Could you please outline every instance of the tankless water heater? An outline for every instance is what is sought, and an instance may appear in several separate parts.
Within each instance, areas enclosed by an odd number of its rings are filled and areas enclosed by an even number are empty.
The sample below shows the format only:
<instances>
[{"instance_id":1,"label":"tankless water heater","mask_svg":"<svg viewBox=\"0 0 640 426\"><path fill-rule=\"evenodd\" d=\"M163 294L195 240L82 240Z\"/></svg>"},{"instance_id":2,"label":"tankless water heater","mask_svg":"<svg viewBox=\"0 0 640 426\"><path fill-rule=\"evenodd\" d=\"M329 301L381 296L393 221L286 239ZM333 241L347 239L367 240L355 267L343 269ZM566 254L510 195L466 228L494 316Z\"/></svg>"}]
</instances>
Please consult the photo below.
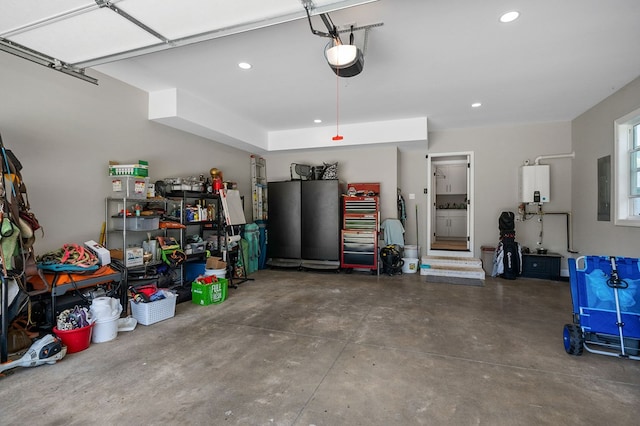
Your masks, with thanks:
<instances>
[{"instance_id":1,"label":"tankless water heater","mask_svg":"<svg viewBox=\"0 0 640 426\"><path fill-rule=\"evenodd\" d=\"M520 202L529 203L544 203L550 201L550 165L527 165L521 167L519 185L519 193Z\"/></svg>"}]
</instances>

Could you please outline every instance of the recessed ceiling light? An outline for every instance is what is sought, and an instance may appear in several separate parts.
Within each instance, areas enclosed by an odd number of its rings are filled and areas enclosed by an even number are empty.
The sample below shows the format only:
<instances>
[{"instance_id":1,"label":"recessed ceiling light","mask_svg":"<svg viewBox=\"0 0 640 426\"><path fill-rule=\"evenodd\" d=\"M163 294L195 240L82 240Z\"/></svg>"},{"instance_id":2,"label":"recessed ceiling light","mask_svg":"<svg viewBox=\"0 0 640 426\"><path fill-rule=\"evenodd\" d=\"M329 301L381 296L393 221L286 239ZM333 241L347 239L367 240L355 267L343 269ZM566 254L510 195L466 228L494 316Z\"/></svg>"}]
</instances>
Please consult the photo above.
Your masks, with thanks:
<instances>
[{"instance_id":1,"label":"recessed ceiling light","mask_svg":"<svg viewBox=\"0 0 640 426\"><path fill-rule=\"evenodd\" d=\"M323 122L322 121L321 119L320 119L314 119L314 123L318 124Z\"/></svg>"},{"instance_id":2,"label":"recessed ceiling light","mask_svg":"<svg viewBox=\"0 0 640 426\"><path fill-rule=\"evenodd\" d=\"M471 107L475 108L479 108L481 105L482 107L482 103L478 102L476 102L472 104L471 103Z\"/></svg>"},{"instance_id":3,"label":"recessed ceiling light","mask_svg":"<svg viewBox=\"0 0 640 426\"><path fill-rule=\"evenodd\" d=\"M505 23L513 22L515 20L519 17L519 12L515 11L511 11L503 14L500 18L500 22Z\"/></svg>"},{"instance_id":4,"label":"recessed ceiling light","mask_svg":"<svg viewBox=\"0 0 640 426\"><path fill-rule=\"evenodd\" d=\"M240 62L239 64L238 62L238 67L245 70L249 69L253 66L252 65L246 62Z\"/></svg>"}]
</instances>

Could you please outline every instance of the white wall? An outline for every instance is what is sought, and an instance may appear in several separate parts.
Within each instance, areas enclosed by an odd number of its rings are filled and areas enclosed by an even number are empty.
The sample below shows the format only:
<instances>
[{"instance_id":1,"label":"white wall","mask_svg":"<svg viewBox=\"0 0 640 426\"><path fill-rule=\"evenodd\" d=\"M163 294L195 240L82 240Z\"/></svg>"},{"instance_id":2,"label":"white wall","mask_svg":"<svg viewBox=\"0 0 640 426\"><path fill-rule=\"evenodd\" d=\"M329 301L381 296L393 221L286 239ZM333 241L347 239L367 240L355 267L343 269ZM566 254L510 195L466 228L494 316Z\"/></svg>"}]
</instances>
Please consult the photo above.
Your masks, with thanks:
<instances>
[{"instance_id":1,"label":"white wall","mask_svg":"<svg viewBox=\"0 0 640 426\"><path fill-rule=\"evenodd\" d=\"M577 118L572 123L572 134L573 144L576 154L573 171L572 200L575 219L575 245L583 255L596 255L640 257L638 241L640 234L640 228L615 226L612 221L597 221L597 159L610 154L613 167L614 145L614 121L640 107L640 77L633 81ZM610 216L613 220L613 208Z\"/></svg>"},{"instance_id":2,"label":"white wall","mask_svg":"<svg viewBox=\"0 0 640 426\"><path fill-rule=\"evenodd\" d=\"M525 160L533 161L537 156L571 152L571 125L567 122L561 123L549 123L493 128L460 129L429 133L429 153L473 151L475 159L475 240L474 255L479 258L481 245L496 245L499 237L498 218L502 211L512 211L517 214L518 201L518 170ZM550 212L562 212L571 210L571 177L572 161L567 159L558 159L540 162L551 166L551 202L545 204L544 210ZM566 245L566 223L563 216L545 216L543 220L543 246L549 250L567 256ZM534 249L539 238L540 225L535 218L528 221L516 223L516 240L522 245Z\"/></svg>"},{"instance_id":3,"label":"white wall","mask_svg":"<svg viewBox=\"0 0 640 426\"><path fill-rule=\"evenodd\" d=\"M35 245L36 255L59 248L65 243L79 243L91 239L98 240L104 216L104 198L111 192L107 165L109 160L130 161L140 159L149 160L151 181L167 177L206 174L212 166L221 169L226 180L237 181L241 192L246 197L245 208L247 218L251 218L250 194L249 153L223 145L149 121L147 117L148 101L146 93L103 75L98 75L98 86L65 75L5 53L0 55L0 91L2 98L0 105L0 133L7 149L12 149L23 165L23 177L26 183L32 208L46 231L43 239L39 234Z\"/></svg>"}]
</instances>

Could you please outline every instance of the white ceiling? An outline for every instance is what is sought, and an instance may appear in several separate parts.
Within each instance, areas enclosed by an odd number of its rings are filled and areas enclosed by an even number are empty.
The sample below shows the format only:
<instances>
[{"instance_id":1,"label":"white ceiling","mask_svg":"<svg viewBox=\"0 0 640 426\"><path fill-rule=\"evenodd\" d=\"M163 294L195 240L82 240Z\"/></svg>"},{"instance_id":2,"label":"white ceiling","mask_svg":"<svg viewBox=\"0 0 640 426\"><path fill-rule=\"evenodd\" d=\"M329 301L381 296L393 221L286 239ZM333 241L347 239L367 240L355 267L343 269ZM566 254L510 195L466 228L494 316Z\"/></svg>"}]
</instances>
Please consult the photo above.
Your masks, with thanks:
<instances>
[{"instance_id":1,"label":"white ceiling","mask_svg":"<svg viewBox=\"0 0 640 426\"><path fill-rule=\"evenodd\" d=\"M427 117L430 130L571 120L640 75L640 56L638 52L640 8L639 0L482 0L382 0L333 11L356 2L315 2L317 12L328 11L336 26L383 24L368 30L363 72L355 77L338 79L325 62L323 51L328 39L312 35L300 0L273 0L267 1L124 0L116 3L132 15L154 10L145 23L172 40L206 31L218 38L98 65L87 69L87 74L100 78L96 70L151 93L177 88L176 115L185 110L197 110L201 113L182 118L182 128L205 136L226 134L230 145L237 141L268 151L270 135L293 129L313 130L315 126L335 126L339 93L339 122L344 125ZM89 64L92 58L118 53L112 49L148 47L158 41L105 8L97 8L89 13L82 13L81 34L72 32L66 18L54 24L54 32L45 36L41 27L12 35L11 30L54 13L50 1L31 1L31 9L18 0L11 0L8 7L0 6L0 37L12 36L14 41L72 63ZM508 25L497 22L501 13L517 9L522 16ZM254 132L228 130L218 123L236 121ZM65 6L79 8L92 2L88 0L64 0ZM318 15L312 18L315 29L327 31ZM356 31L356 44L363 48L365 31ZM239 61L251 62L253 69L244 71L236 67ZM245 32L247 22L262 27ZM472 102L482 102L481 108L471 108ZM319 125L312 123L317 117L324 121Z\"/></svg>"}]
</instances>

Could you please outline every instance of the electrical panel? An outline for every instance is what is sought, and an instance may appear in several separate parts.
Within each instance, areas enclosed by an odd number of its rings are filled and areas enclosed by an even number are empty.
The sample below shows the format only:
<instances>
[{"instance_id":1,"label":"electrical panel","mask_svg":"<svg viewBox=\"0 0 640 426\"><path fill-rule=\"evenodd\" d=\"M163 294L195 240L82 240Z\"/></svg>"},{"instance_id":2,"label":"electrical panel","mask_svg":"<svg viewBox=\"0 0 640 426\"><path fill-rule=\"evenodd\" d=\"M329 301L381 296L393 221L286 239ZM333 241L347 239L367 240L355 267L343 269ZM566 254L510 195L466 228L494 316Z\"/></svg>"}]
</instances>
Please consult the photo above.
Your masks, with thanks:
<instances>
[{"instance_id":1,"label":"electrical panel","mask_svg":"<svg viewBox=\"0 0 640 426\"><path fill-rule=\"evenodd\" d=\"M520 202L527 203L544 203L550 201L550 165L528 165L521 167L519 184Z\"/></svg>"}]
</instances>

